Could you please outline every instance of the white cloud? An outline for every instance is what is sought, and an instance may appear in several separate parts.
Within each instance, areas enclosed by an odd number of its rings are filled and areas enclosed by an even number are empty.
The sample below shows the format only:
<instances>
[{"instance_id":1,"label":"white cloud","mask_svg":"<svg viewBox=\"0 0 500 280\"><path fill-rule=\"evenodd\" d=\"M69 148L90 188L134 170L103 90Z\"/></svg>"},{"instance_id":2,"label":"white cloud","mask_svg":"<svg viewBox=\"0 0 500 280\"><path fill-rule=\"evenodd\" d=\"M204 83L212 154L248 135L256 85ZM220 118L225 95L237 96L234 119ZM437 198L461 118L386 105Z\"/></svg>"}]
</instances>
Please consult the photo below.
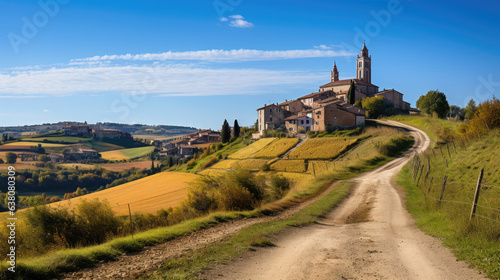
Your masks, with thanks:
<instances>
[{"instance_id":1,"label":"white cloud","mask_svg":"<svg viewBox=\"0 0 500 280\"><path fill-rule=\"evenodd\" d=\"M50 111L48 109L44 109L43 112L45 112L45 113Z\"/></svg>"},{"instance_id":2,"label":"white cloud","mask_svg":"<svg viewBox=\"0 0 500 280\"><path fill-rule=\"evenodd\" d=\"M228 17L231 18L230 23L229 21L229 26L233 27L244 28L250 28L255 26L250 22L246 21L243 16L239 15L232 15Z\"/></svg>"},{"instance_id":3,"label":"white cloud","mask_svg":"<svg viewBox=\"0 0 500 280\"><path fill-rule=\"evenodd\" d=\"M324 57L333 57L354 56L357 54L342 50L338 51L327 49L317 49L287 50L260 50L244 49L222 50L218 49L194 51L176 52L171 51L160 53L131 54L119 55L104 55L72 60L70 64L77 65L85 65L85 62L97 64L97 61L111 61L115 60L136 61L157 61L180 60L211 61L228 61L232 62L245 61L256 61L273 60Z\"/></svg>"},{"instance_id":4,"label":"white cloud","mask_svg":"<svg viewBox=\"0 0 500 280\"><path fill-rule=\"evenodd\" d=\"M240 49L238 50L209 50L195 51L116 55L107 55L73 60L69 63L46 66L37 66L20 68L0 69L0 98L28 98L50 96L67 96L81 94L89 95L114 93L195 96L273 93L277 89L282 91L303 85L319 84L324 78L324 73L312 73L305 71L276 70L228 67L219 62L235 62L324 57L349 56L356 55L340 51L315 49L272 51ZM208 64L199 62L213 62Z\"/></svg>"},{"instance_id":5,"label":"white cloud","mask_svg":"<svg viewBox=\"0 0 500 280\"><path fill-rule=\"evenodd\" d=\"M63 96L79 94L112 93L173 95L180 96L197 96L251 94L269 92L274 92L269 88L291 88L295 86L320 82L324 76L302 71L288 71L253 69L219 69L205 68L188 65L167 65L153 66L136 66L132 65L116 66L78 67L69 66L60 68L50 68L43 70L29 70L25 72L13 74L0 74L0 96L4 95L31 96Z\"/></svg>"},{"instance_id":6,"label":"white cloud","mask_svg":"<svg viewBox=\"0 0 500 280\"><path fill-rule=\"evenodd\" d=\"M223 17L219 19L221 22L227 22L228 20L228 18L227 17Z\"/></svg>"}]
</instances>

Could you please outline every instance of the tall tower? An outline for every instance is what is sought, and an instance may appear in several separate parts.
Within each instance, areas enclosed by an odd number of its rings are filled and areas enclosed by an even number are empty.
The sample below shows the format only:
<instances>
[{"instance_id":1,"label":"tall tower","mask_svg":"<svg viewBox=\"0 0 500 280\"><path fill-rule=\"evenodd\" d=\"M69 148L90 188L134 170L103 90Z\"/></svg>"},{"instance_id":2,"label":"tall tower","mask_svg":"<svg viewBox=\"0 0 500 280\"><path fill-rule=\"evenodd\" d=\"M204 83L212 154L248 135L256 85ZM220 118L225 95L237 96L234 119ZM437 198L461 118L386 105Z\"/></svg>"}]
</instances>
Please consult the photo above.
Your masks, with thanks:
<instances>
[{"instance_id":1,"label":"tall tower","mask_svg":"<svg viewBox=\"0 0 500 280\"><path fill-rule=\"evenodd\" d=\"M357 63L356 78L364 81L368 83L371 83L371 57L368 53L368 49L366 48L366 44L364 43L363 47L361 50L361 56L357 55Z\"/></svg>"},{"instance_id":2,"label":"tall tower","mask_svg":"<svg viewBox=\"0 0 500 280\"><path fill-rule=\"evenodd\" d=\"M334 62L334 66L331 72L331 82L338 81L339 79L339 74L336 64L335 60Z\"/></svg>"}]
</instances>

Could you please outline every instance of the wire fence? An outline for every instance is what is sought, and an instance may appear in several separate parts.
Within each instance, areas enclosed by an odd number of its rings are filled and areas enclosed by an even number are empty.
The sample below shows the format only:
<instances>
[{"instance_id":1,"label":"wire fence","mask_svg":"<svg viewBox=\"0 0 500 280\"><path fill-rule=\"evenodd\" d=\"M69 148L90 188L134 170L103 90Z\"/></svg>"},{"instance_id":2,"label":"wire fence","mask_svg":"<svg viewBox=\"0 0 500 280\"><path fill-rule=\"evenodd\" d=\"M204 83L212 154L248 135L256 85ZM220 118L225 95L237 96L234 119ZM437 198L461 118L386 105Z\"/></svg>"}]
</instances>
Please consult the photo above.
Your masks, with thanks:
<instances>
[{"instance_id":1,"label":"wire fence","mask_svg":"<svg viewBox=\"0 0 500 280\"><path fill-rule=\"evenodd\" d=\"M487 165L479 171L476 182L467 182L460 178L450 178L445 174L450 173L456 176L456 169L450 169L450 165L454 164L454 156L458 155L458 150L465 150L468 148L462 140L461 145L457 145L453 142L449 142L435 149L429 149L425 152L418 154L416 153L409 163L410 174L413 182L418 187L422 187L422 192L427 199L435 202L442 207L441 204L455 204L465 209L466 206L470 207L470 220L479 218L500 224L500 192L498 192L499 186L496 185L494 180L487 184L483 183L484 171L489 169ZM490 173L496 174L497 170L490 171ZM472 168L467 165L467 169Z\"/></svg>"}]
</instances>

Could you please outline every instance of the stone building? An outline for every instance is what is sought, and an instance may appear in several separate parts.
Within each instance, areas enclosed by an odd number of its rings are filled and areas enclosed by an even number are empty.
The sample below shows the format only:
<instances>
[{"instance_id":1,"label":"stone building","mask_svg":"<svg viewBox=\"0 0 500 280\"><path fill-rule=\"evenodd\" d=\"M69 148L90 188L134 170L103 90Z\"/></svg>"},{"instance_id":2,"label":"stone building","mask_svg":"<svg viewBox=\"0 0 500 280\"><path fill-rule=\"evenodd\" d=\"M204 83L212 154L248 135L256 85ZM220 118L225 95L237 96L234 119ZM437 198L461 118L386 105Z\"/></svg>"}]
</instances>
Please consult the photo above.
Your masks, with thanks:
<instances>
[{"instance_id":1,"label":"stone building","mask_svg":"<svg viewBox=\"0 0 500 280\"><path fill-rule=\"evenodd\" d=\"M372 60L365 43L356 60L356 78L339 80L339 71L335 61L331 74L331 79L329 83L320 86L318 92L314 92L298 98L294 100L287 100L283 103L266 105L258 109L258 129L261 136L266 129L275 129L281 127L285 127L287 131L296 133L300 130L304 130L323 131L331 127L350 127L364 125L365 121L365 113L363 109L347 103L348 99L347 95L352 83L355 85L355 101L368 97L382 96L388 106L392 106L403 113L408 113L411 111L410 104L404 101L402 93L394 89L379 91L379 86L372 84L371 78L372 68Z\"/></svg>"}]
</instances>

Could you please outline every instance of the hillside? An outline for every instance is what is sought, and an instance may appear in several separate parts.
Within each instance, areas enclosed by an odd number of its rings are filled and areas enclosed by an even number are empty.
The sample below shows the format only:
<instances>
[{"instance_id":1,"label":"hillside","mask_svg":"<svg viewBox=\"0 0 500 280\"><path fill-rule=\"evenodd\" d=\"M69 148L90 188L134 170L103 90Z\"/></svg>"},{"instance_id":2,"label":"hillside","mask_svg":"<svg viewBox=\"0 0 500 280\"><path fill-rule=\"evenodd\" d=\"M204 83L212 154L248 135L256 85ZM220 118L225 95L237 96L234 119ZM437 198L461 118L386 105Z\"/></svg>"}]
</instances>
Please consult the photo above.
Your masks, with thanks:
<instances>
[{"instance_id":1,"label":"hillside","mask_svg":"<svg viewBox=\"0 0 500 280\"><path fill-rule=\"evenodd\" d=\"M440 238L446 246L451 247L459 259L467 260L475 267L485 272L490 278L500 278L500 254L500 187L500 153L497 149L500 145L500 129L495 129L480 138L465 140L458 137L454 128L458 128L458 123L426 118L403 118L399 117L394 119L425 129L433 141L433 146L403 168L397 182L404 187L407 193L407 207L409 212L414 215L420 228L429 234ZM471 210L480 171L484 169L475 215L471 220Z\"/></svg>"},{"instance_id":2,"label":"hillside","mask_svg":"<svg viewBox=\"0 0 500 280\"><path fill-rule=\"evenodd\" d=\"M107 123L101 123L99 122L95 124L89 124L91 128L98 127L102 129L116 129L133 134L148 135L167 135L171 136L187 134L197 131L197 128L171 125L156 125L134 124ZM77 124L80 122L70 121L63 121L63 122L40 124L19 126L0 126L0 134L7 133L16 138L23 137L31 137L42 134L52 133L59 130L62 130L67 123L72 124Z\"/></svg>"},{"instance_id":3,"label":"hillside","mask_svg":"<svg viewBox=\"0 0 500 280\"><path fill-rule=\"evenodd\" d=\"M111 188L56 203L50 204L50 207L67 206L73 209L83 199L91 200L96 199L103 200L107 200L117 215L128 215L128 205L129 203L132 213L155 213L161 209L166 209L170 207L175 207L186 198L189 182L197 178L197 175L185 173L163 172L154 175Z\"/></svg>"}]
</instances>

